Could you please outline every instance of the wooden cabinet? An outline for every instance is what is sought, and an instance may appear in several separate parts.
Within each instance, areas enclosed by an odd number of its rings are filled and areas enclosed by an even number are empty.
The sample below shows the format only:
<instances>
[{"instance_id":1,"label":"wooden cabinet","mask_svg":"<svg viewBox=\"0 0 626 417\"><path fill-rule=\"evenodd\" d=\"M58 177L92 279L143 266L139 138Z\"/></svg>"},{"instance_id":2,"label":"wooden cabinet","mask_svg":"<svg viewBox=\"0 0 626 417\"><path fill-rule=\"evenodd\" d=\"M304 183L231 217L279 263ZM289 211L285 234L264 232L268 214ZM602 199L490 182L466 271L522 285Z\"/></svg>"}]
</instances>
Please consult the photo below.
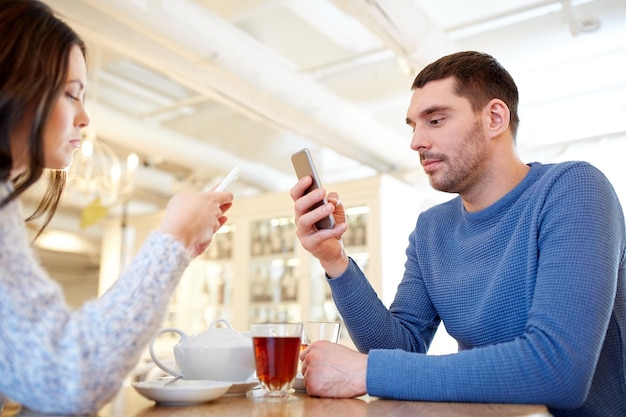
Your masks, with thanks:
<instances>
[{"instance_id":1,"label":"wooden cabinet","mask_svg":"<svg viewBox=\"0 0 626 417\"><path fill-rule=\"evenodd\" d=\"M225 318L229 320L237 330L247 330L252 321L313 321L340 320L331 298L324 274L316 259L302 249L295 235L292 201L286 191L261 195L253 198L237 198L228 213L229 221L215 237L207 252L193 261L188 267L172 300L165 325L178 327L190 333L203 331L214 318ZM368 179L327 185L326 190L338 192L347 211L349 230L344 236L345 249L362 267L384 303L390 305L404 269L405 253L409 234L414 226L421 198L412 187L388 175L379 175ZM129 218L123 231L119 222L107 223L103 246L100 291L105 290L117 276L122 260L134 254L151 229L157 227L162 217L162 212L153 215Z\"/></svg>"}]
</instances>

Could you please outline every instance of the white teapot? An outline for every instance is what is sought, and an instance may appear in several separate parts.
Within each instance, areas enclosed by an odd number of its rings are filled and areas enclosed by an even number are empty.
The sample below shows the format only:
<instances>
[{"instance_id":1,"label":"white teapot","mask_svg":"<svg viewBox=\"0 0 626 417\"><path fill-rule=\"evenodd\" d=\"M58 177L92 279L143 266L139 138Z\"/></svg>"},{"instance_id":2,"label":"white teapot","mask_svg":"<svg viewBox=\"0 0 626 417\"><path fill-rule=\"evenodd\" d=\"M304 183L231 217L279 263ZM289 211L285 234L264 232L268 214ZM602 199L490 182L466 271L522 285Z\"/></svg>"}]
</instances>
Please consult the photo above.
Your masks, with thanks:
<instances>
[{"instance_id":1,"label":"white teapot","mask_svg":"<svg viewBox=\"0 0 626 417\"><path fill-rule=\"evenodd\" d=\"M251 336L233 330L229 322L223 319L218 319L211 323L208 330L194 335L189 336L180 329L171 327L161 329L149 343L149 351L153 361L158 367L172 375L189 380L209 380L239 382L247 381L255 372L255 363ZM167 332L173 332L179 335L180 339L173 349L176 362L181 371L179 372L163 364L157 357L154 351L154 343L158 336ZM226 327L214 327L219 323L223 323Z\"/></svg>"}]
</instances>

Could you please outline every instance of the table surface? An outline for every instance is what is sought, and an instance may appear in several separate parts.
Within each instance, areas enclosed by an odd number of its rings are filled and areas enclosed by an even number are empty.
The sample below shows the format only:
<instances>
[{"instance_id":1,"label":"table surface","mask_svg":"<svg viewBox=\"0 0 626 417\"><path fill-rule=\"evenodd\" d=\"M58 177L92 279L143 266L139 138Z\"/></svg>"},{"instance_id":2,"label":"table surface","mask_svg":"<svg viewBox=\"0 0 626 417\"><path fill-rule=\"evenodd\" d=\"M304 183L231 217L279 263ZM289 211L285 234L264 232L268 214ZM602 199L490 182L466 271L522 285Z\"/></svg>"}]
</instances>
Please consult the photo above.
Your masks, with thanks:
<instances>
[{"instance_id":1,"label":"table surface","mask_svg":"<svg viewBox=\"0 0 626 417\"><path fill-rule=\"evenodd\" d=\"M402 417L408 416L427 417L457 417L550 417L551 415L545 406L537 405L487 404L463 403L436 403L430 402L385 400L366 396L353 399L334 399L310 397L305 393L294 393L299 400L286 403L259 403L244 396L225 396L204 404L180 407L155 406L155 402L142 397L131 387L124 387L116 397L98 413L98 417L197 417L201 416L238 417L244 416L265 417L357 417L377 416ZM2 415L29 416L38 415L23 410L8 415L6 410Z\"/></svg>"},{"instance_id":2,"label":"table surface","mask_svg":"<svg viewBox=\"0 0 626 417\"><path fill-rule=\"evenodd\" d=\"M285 403L263 403L252 400L243 395L237 396L225 396L204 404L178 407L158 406L154 402L143 397L131 387L124 387L117 396L98 413L96 417L198 417L205 416L234 417L250 416L257 417L401 417L409 416L430 417L552 417L546 407L541 405L454 403L386 400L367 396L351 399L336 399L309 397L306 393L296 392L297 401ZM42 417L47 416L26 410L20 410L18 405L15 409L6 409L0 413L1 417Z\"/></svg>"}]
</instances>

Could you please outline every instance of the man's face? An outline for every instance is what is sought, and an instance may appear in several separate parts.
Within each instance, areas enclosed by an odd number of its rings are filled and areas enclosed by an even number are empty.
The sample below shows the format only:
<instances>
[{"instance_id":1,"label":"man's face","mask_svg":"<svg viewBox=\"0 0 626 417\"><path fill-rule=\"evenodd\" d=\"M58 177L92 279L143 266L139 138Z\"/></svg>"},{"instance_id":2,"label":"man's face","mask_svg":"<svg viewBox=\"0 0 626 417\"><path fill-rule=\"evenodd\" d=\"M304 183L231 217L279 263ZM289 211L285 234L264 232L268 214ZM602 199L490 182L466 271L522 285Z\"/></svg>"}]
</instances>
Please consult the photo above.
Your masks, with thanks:
<instances>
[{"instance_id":1,"label":"man's face","mask_svg":"<svg viewBox=\"0 0 626 417\"><path fill-rule=\"evenodd\" d=\"M455 80L451 78L428 82L424 87L414 91L407 113L407 124L413 128L411 148L419 152L421 164L433 188L440 191L462 194L468 192L483 177L485 162L488 157L489 141L483 130L481 115L474 112L468 100L454 93Z\"/></svg>"}]
</instances>

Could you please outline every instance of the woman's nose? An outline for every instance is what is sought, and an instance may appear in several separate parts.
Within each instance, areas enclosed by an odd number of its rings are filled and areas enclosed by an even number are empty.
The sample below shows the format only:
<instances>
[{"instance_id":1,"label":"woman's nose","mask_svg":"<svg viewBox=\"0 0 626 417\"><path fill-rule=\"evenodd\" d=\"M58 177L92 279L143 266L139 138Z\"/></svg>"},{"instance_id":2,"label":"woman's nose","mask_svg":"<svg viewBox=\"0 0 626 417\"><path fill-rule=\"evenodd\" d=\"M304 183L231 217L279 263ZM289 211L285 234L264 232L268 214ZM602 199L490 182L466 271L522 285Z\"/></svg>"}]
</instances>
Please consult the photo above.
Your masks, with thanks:
<instances>
[{"instance_id":1,"label":"woman's nose","mask_svg":"<svg viewBox=\"0 0 626 417\"><path fill-rule=\"evenodd\" d=\"M76 118L76 122L77 126L81 129L88 126L90 122L90 119L88 115L84 106L81 106L81 111L77 114Z\"/></svg>"}]
</instances>

